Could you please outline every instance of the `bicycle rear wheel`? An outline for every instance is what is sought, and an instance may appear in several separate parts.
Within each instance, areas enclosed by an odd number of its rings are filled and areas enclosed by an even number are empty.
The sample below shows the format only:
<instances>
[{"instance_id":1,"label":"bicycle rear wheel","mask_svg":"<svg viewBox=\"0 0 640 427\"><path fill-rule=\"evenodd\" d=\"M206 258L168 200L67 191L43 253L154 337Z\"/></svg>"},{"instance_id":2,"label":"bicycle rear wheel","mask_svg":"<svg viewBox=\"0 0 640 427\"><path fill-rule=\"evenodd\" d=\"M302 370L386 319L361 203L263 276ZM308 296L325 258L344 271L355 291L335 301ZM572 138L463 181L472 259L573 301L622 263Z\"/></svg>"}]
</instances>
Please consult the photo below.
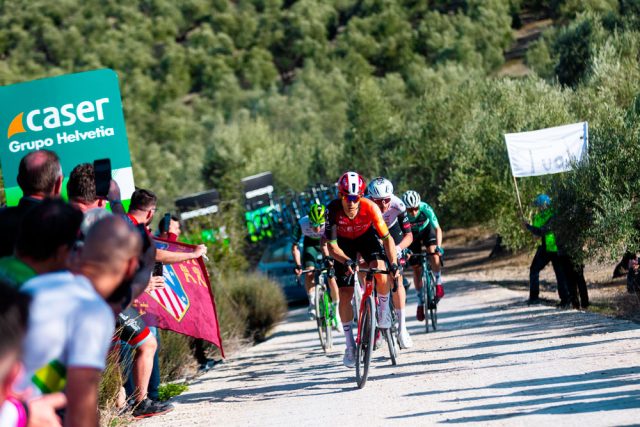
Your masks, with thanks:
<instances>
[{"instance_id":1,"label":"bicycle rear wheel","mask_svg":"<svg viewBox=\"0 0 640 427\"><path fill-rule=\"evenodd\" d=\"M315 289L315 301L316 319L317 329L320 341L320 345L325 352L327 351L325 338L324 333L324 323L326 318L326 314L324 311L324 306L323 302L324 298L324 289L322 284L316 284Z\"/></svg>"},{"instance_id":2,"label":"bicycle rear wheel","mask_svg":"<svg viewBox=\"0 0 640 427\"><path fill-rule=\"evenodd\" d=\"M367 380L371 356L374 342L375 328L373 313L373 296L369 296L364 302L362 317L361 322L360 341L356 348L356 379L358 388L363 388Z\"/></svg>"},{"instance_id":3,"label":"bicycle rear wheel","mask_svg":"<svg viewBox=\"0 0 640 427\"><path fill-rule=\"evenodd\" d=\"M393 333L391 328L387 328L384 332L384 335L387 342L388 343L389 353L392 365L397 365L397 352L396 341Z\"/></svg>"}]
</instances>

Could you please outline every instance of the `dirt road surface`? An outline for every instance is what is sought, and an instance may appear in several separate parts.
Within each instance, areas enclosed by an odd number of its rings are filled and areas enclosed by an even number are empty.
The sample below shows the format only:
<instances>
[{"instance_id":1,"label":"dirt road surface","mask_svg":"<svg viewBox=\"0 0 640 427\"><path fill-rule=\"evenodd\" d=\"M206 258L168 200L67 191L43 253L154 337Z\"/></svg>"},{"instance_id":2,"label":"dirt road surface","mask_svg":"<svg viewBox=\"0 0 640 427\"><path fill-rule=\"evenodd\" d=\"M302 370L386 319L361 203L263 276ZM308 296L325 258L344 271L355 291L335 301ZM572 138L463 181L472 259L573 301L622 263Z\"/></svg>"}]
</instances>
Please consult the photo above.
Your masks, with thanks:
<instances>
[{"instance_id":1,"label":"dirt road surface","mask_svg":"<svg viewBox=\"0 0 640 427\"><path fill-rule=\"evenodd\" d=\"M358 390L355 383L355 371L341 366L345 340L339 337L332 353L325 355L319 347L317 335L302 309L293 310L267 341L245 351L196 380L183 395L175 398L176 410L169 414L149 419L137 424L160 426L193 425L254 426L311 425L407 425L416 426L440 424L523 425L572 425L579 426L616 425L637 425L640 421L640 330L637 324L573 310L559 310L549 306L528 306L523 302L527 294L469 279L467 275L447 275L446 294L439 306L439 327L437 332L425 334L423 325L415 320L415 293L410 291L407 322L414 341L414 348L401 351L398 366L390 366L386 347L375 352L369 379L364 389Z\"/></svg>"}]
</instances>

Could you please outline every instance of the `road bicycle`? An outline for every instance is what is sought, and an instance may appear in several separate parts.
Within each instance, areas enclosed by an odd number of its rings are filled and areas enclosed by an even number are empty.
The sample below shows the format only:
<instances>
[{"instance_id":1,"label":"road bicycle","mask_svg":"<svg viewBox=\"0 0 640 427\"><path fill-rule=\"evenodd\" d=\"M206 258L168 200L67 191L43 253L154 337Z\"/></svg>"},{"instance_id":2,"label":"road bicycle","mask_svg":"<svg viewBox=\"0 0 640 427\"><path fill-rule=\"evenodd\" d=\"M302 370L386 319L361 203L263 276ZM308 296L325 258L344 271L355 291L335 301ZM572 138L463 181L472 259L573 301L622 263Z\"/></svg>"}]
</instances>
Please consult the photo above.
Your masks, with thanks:
<instances>
[{"instance_id":1,"label":"road bicycle","mask_svg":"<svg viewBox=\"0 0 640 427\"><path fill-rule=\"evenodd\" d=\"M380 330L381 334L388 343L390 357L393 366L397 364L397 332L396 322L391 293L389 295L389 301L392 319L391 327L382 329L377 327L377 312L376 295L374 274L391 274L388 270L375 269L374 268L358 270L366 274L364 291L362 290L356 273L351 276L354 284L354 298L358 308L357 314L358 325L356 341L356 381L359 388L363 388L367 381L371 357L375 343L376 328Z\"/></svg>"},{"instance_id":2,"label":"road bicycle","mask_svg":"<svg viewBox=\"0 0 640 427\"><path fill-rule=\"evenodd\" d=\"M422 298L425 303L425 330L427 334L429 331L429 318L431 321L431 326L434 332L437 328L437 303L435 287L436 283L435 277L431 268L429 261L429 256L433 255L440 256L441 263L442 267L444 264L440 253L436 252L431 253L427 252L422 252L417 254L413 254L410 256L419 259L422 267L422 287L420 291L422 294Z\"/></svg>"},{"instance_id":3,"label":"road bicycle","mask_svg":"<svg viewBox=\"0 0 640 427\"><path fill-rule=\"evenodd\" d=\"M332 349L333 341L332 332L333 328L338 328L338 324L335 312L332 307L332 302L328 285L328 279L333 276L333 269L325 267L320 258L313 269L302 270L301 275L313 272L314 276L315 290L315 308L316 314L315 318L321 346L324 351L328 352ZM300 284L298 277L298 283Z\"/></svg>"}]
</instances>

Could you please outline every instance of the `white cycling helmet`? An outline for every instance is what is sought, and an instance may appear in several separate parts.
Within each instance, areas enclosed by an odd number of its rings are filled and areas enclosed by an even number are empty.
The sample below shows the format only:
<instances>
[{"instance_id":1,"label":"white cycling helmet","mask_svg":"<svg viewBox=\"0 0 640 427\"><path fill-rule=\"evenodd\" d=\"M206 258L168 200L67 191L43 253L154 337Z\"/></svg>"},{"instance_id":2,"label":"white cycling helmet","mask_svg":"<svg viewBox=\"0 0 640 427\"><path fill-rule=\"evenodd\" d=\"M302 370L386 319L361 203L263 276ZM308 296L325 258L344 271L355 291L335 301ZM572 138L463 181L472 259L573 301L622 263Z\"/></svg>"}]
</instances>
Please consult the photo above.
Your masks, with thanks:
<instances>
[{"instance_id":1,"label":"white cycling helmet","mask_svg":"<svg viewBox=\"0 0 640 427\"><path fill-rule=\"evenodd\" d=\"M403 194L402 200L408 208L418 208L420 204L421 200L421 197L416 191L410 190Z\"/></svg>"},{"instance_id":2,"label":"white cycling helmet","mask_svg":"<svg viewBox=\"0 0 640 427\"><path fill-rule=\"evenodd\" d=\"M391 197L393 194L393 186L391 182L385 178L381 177L377 177L370 182L367 187L368 195L373 199L385 199Z\"/></svg>"}]
</instances>

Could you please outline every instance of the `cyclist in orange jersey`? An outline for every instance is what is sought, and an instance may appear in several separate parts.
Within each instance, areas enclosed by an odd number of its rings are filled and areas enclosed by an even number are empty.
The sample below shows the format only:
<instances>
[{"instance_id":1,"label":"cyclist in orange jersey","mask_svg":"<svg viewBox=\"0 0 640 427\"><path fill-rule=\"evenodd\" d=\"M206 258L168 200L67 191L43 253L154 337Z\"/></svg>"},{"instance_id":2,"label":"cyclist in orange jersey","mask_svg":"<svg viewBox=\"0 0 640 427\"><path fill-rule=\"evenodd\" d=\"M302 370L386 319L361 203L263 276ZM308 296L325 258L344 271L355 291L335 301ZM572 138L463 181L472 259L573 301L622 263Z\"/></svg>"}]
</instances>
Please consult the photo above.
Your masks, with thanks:
<instances>
[{"instance_id":1,"label":"cyclist in orange jersey","mask_svg":"<svg viewBox=\"0 0 640 427\"><path fill-rule=\"evenodd\" d=\"M391 316L389 303L390 291L393 285L393 280L399 276L395 246L381 212L377 205L370 200L364 198L365 183L361 176L354 172L344 173L338 182L340 198L332 201L328 207L327 223L325 229L325 235L331 255L336 260L335 269L340 295L339 311L346 339L346 348L343 362L346 367L355 367L355 342L352 331L352 320L354 316L351 304L354 290L350 276L356 272L356 261L358 253L367 262L370 268L385 269L383 246L389 257L390 267L393 277L386 275L376 275L376 286L379 304L378 315L378 324L381 329L391 327Z\"/></svg>"}]
</instances>

